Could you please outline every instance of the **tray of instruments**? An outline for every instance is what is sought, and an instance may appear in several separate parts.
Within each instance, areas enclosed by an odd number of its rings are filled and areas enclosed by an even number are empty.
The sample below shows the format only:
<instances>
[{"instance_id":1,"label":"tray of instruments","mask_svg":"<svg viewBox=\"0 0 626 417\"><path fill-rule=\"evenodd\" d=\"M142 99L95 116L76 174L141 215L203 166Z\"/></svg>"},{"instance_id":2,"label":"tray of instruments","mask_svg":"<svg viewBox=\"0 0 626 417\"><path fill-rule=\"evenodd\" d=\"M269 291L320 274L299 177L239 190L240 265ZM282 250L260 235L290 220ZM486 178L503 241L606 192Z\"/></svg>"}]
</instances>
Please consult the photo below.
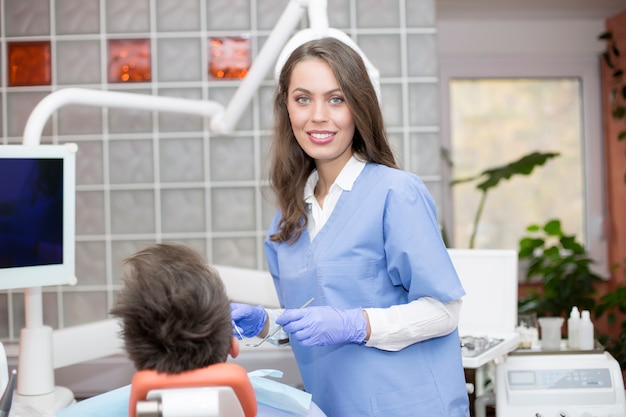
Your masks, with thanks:
<instances>
[{"instance_id":1,"label":"tray of instruments","mask_svg":"<svg viewBox=\"0 0 626 417\"><path fill-rule=\"evenodd\" d=\"M461 334L460 339L462 358L464 368L475 369L499 357L507 354L517 349L519 342L519 335L516 331L509 333L489 333L485 334L477 333Z\"/></svg>"}]
</instances>

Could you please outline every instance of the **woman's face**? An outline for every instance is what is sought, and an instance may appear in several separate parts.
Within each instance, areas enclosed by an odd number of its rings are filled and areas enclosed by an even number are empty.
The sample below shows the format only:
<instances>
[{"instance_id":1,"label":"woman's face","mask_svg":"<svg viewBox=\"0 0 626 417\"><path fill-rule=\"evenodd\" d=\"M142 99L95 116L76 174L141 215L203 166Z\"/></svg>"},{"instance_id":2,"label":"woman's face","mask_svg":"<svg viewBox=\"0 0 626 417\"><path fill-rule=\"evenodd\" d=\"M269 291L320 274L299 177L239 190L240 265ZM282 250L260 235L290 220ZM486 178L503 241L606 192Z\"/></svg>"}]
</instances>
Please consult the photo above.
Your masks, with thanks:
<instances>
[{"instance_id":1,"label":"woman's face","mask_svg":"<svg viewBox=\"0 0 626 417\"><path fill-rule=\"evenodd\" d=\"M337 81L330 67L325 61L318 59L305 59L297 64L293 68L287 95L287 109L294 134L300 146L309 156L315 160L318 167L322 164L329 164L343 167L352 154L351 146L355 129L353 118Z\"/></svg>"}]
</instances>

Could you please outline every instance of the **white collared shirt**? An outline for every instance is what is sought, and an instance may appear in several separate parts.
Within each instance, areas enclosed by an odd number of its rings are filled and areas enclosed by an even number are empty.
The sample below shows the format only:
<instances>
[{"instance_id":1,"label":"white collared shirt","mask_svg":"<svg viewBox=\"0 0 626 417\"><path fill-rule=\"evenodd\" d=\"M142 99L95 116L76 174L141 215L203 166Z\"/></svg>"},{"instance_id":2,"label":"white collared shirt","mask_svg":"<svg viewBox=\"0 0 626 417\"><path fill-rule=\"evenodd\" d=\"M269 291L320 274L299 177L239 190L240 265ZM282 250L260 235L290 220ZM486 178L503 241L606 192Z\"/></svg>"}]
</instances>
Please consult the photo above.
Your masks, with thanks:
<instances>
[{"instance_id":1,"label":"white collared shirt","mask_svg":"<svg viewBox=\"0 0 626 417\"><path fill-rule=\"evenodd\" d=\"M350 191L354 183L364 168L366 163L352 156L341 171L329 189L328 193L324 199L323 207L321 207L314 194L315 188L319 179L317 170L314 170L310 175L305 186L304 194L305 202L309 208L308 223L308 232L312 241L324 225L332 213L343 191Z\"/></svg>"}]
</instances>

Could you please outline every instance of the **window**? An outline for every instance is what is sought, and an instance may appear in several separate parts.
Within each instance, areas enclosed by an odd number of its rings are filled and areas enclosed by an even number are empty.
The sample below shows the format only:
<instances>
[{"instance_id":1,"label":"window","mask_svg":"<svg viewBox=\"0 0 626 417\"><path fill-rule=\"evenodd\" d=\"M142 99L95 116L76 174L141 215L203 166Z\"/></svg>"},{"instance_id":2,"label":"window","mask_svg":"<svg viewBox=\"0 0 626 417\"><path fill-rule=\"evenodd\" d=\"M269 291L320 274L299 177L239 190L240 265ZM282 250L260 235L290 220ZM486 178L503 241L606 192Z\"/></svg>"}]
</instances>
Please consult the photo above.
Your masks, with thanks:
<instances>
[{"instance_id":1,"label":"window","mask_svg":"<svg viewBox=\"0 0 626 417\"><path fill-rule=\"evenodd\" d=\"M572 58L463 58L441 59L443 95L443 143L449 150L451 165L447 175L450 180L471 177L485 170L510 163L532 152L558 152L559 156L538 167L528 176L519 175L503 181L488 192L474 242L474 248L518 248L518 239L524 235L526 226L532 223L542 224L552 218L560 218L565 233L577 235L598 263L598 272L606 272L606 244L602 232L604 201L602 181L602 134L600 126L600 95L598 62L594 59ZM451 247L469 247L481 193L474 182L450 186L443 215Z\"/></svg>"}]
</instances>

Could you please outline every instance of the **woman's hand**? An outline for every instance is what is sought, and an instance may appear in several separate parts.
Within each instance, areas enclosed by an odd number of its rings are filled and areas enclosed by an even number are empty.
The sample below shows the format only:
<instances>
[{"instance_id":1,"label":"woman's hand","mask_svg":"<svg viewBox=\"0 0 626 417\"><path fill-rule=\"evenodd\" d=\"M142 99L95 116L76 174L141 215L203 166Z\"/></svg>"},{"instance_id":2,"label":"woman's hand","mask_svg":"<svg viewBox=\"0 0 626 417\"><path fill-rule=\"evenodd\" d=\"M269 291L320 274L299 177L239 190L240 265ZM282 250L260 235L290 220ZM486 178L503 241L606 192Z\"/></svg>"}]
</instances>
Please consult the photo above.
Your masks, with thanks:
<instances>
[{"instance_id":1,"label":"woman's hand","mask_svg":"<svg viewBox=\"0 0 626 417\"><path fill-rule=\"evenodd\" d=\"M289 333L292 340L297 340L304 346L325 346L344 343L362 343L366 340L368 323L364 312L361 308L342 310L327 306L315 306L302 309L288 309L276 319L276 324L282 324L285 332Z\"/></svg>"},{"instance_id":2,"label":"woman's hand","mask_svg":"<svg viewBox=\"0 0 626 417\"><path fill-rule=\"evenodd\" d=\"M267 320L267 314L265 310L262 306L254 306L246 304L235 303L231 303L231 315L232 319L242 335L249 338L256 336L263 330ZM233 328L235 336L239 336L238 332Z\"/></svg>"}]
</instances>

